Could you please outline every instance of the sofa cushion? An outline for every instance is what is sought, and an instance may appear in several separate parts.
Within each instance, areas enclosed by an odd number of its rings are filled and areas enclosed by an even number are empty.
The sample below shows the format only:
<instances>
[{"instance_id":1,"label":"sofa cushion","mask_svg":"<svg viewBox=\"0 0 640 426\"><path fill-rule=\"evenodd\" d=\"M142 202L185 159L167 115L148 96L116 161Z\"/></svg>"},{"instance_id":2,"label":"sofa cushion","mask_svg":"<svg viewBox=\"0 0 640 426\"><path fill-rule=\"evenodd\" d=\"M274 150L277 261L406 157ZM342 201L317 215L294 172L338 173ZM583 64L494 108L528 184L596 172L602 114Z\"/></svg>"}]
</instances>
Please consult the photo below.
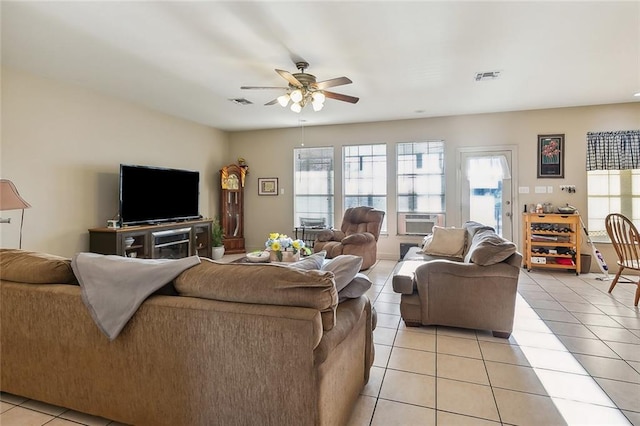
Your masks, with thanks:
<instances>
[{"instance_id":1,"label":"sofa cushion","mask_svg":"<svg viewBox=\"0 0 640 426\"><path fill-rule=\"evenodd\" d=\"M420 249L421 251L425 249L424 248L430 244L433 238L433 234L429 234L424 237L420 245Z\"/></svg>"},{"instance_id":2,"label":"sofa cushion","mask_svg":"<svg viewBox=\"0 0 640 426\"><path fill-rule=\"evenodd\" d=\"M227 264L214 262L203 257L201 263L181 273L175 280L175 287L180 295L232 302L304 307L316 309L321 312L324 330L333 328L335 321L335 311L338 301L337 293L332 274L317 270L304 270L276 264L237 264L231 263Z\"/></svg>"},{"instance_id":3,"label":"sofa cushion","mask_svg":"<svg viewBox=\"0 0 640 426\"><path fill-rule=\"evenodd\" d=\"M371 287L372 283L368 276L362 273L357 273L355 277L340 291L338 293L339 303L351 298L358 298L366 293Z\"/></svg>"},{"instance_id":4,"label":"sofa cushion","mask_svg":"<svg viewBox=\"0 0 640 426\"><path fill-rule=\"evenodd\" d=\"M357 325L363 315L365 315L365 306L369 303L367 298L360 298L356 299L350 299L339 305L336 310L336 327L324 334L318 345L314 350L313 356L314 360L314 365L319 365L323 363L335 349L341 343L345 340Z\"/></svg>"},{"instance_id":5,"label":"sofa cushion","mask_svg":"<svg viewBox=\"0 0 640 426\"><path fill-rule=\"evenodd\" d=\"M339 292L343 289L355 278L359 271L363 261L362 257L353 255L340 255L323 263L321 269L323 271L330 271L334 273L337 292Z\"/></svg>"},{"instance_id":6,"label":"sofa cushion","mask_svg":"<svg viewBox=\"0 0 640 426\"><path fill-rule=\"evenodd\" d=\"M4 280L23 283L44 284L78 284L71 267L71 260L63 257L44 253L34 252L16 249L0 249L0 278Z\"/></svg>"},{"instance_id":7,"label":"sofa cushion","mask_svg":"<svg viewBox=\"0 0 640 426\"><path fill-rule=\"evenodd\" d=\"M285 266L293 267L306 270L320 270L326 256L326 252L324 250L305 257L298 261L290 263Z\"/></svg>"},{"instance_id":8,"label":"sofa cushion","mask_svg":"<svg viewBox=\"0 0 640 426\"><path fill-rule=\"evenodd\" d=\"M462 227L467 230L466 243L463 257L465 257L465 259L473 240L475 234L480 231L487 230L495 232L494 228L475 221L466 221Z\"/></svg>"},{"instance_id":9,"label":"sofa cushion","mask_svg":"<svg viewBox=\"0 0 640 426\"><path fill-rule=\"evenodd\" d=\"M462 228L448 228L437 226L433 226L433 236L431 240L423 249L424 254L462 258L463 256L465 246L467 231Z\"/></svg>"},{"instance_id":10,"label":"sofa cushion","mask_svg":"<svg viewBox=\"0 0 640 426\"><path fill-rule=\"evenodd\" d=\"M483 266L487 266L499 263L505 260L516 252L516 244L501 237L494 232L489 230L482 230L475 233L473 240L465 258L465 262L469 262Z\"/></svg>"}]
</instances>

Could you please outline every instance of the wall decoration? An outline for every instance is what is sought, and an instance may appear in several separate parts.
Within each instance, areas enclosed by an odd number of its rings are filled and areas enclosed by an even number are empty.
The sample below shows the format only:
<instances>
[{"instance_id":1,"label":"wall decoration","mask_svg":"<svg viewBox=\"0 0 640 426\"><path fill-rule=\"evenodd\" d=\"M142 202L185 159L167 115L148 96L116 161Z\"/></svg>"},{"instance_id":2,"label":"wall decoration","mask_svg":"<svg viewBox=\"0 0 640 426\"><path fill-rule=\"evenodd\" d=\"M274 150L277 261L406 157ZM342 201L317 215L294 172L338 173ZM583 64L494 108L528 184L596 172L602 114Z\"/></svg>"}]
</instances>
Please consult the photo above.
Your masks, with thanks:
<instances>
[{"instance_id":1,"label":"wall decoration","mask_svg":"<svg viewBox=\"0 0 640 426\"><path fill-rule=\"evenodd\" d=\"M554 134L550 135L538 135L538 152L537 157L538 161L537 174L537 178L564 178L564 160L565 154L564 149L564 134Z\"/></svg>"},{"instance_id":2,"label":"wall decoration","mask_svg":"<svg viewBox=\"0 0 640 426\"><path fill-rule=\"evenodd\" d=\"M278 178L258 178L258 195L278 195Z\"/></svg>"}]
</instances>

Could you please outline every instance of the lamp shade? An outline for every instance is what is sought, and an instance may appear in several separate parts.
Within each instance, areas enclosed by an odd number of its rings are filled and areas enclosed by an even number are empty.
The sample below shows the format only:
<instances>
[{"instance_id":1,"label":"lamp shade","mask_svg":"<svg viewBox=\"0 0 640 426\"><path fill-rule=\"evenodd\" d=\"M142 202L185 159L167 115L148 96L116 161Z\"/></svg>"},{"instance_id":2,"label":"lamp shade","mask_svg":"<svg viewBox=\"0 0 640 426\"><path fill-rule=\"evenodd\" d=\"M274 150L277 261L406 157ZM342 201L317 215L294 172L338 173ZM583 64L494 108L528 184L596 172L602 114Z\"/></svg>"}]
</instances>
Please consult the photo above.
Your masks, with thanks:
<instances>
[{"instance_id":1,"label":"lamp shade","mask_svg":"<svg viewBox=\"0 0 640 426\"><path fill-rule=\"evenodd\" d=\"M0 179L0 210L15 210L24 209L32 206L22 198L19 194L16 187L10 180L6 179Z\"/></svg>"}]
</instances>

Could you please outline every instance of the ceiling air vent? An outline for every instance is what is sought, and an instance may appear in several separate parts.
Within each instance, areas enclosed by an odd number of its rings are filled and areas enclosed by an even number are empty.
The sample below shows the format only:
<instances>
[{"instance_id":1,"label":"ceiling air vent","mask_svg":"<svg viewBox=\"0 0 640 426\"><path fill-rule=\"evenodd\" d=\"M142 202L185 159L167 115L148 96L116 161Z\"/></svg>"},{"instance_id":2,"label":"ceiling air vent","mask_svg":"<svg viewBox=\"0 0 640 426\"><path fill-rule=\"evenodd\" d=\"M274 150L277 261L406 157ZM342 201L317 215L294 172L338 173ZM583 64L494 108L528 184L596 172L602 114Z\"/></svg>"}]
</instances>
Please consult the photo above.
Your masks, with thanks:
<instances>
[{"instance_id":1,"label":"ceiling air vent","mask_svg":"<svg viewBox=\"0 0 640 426\"><path fill-rule=\"evenodd\" d=\"M475 76L475 81L481 81L492 80L497 79L501 72L499 71L490 71L488 72L477 72Z\"/></svg>"},{"instance_id":2,"label":"ceiling air vent","mask_svg":"<svg viewBox=\"0 0 640 426\"><path fill-rule=\"evenodd\" d=\"M238 105L250 105L254 103L244 98L236 98L234 99L230 99L228 100Z\"/></svg>"}]
</instances>

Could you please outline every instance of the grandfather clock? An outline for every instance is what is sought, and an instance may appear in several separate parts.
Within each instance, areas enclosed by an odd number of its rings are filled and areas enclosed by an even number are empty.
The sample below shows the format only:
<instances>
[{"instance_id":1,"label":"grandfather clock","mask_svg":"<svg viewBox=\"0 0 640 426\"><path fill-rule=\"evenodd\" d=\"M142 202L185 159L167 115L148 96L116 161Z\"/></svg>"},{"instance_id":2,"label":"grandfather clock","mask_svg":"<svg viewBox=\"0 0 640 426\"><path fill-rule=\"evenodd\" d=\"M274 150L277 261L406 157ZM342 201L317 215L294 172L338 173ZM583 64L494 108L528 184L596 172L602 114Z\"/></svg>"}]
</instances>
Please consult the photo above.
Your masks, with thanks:
<instances>
[{"instance_id":1,"label":"grandfather clock","mask_svg":"<svg viewBox=\"0 0 640 426\"><path fill-rule=\"evenodd\" d=\"M233 164L223 167L220 172L221 176L221 217L220 222L223 228L225 253L245 253L245 248L243 218L243 194L246 171L246 166L243 167L238 165Z\"/></svg>"}]
</instances>

